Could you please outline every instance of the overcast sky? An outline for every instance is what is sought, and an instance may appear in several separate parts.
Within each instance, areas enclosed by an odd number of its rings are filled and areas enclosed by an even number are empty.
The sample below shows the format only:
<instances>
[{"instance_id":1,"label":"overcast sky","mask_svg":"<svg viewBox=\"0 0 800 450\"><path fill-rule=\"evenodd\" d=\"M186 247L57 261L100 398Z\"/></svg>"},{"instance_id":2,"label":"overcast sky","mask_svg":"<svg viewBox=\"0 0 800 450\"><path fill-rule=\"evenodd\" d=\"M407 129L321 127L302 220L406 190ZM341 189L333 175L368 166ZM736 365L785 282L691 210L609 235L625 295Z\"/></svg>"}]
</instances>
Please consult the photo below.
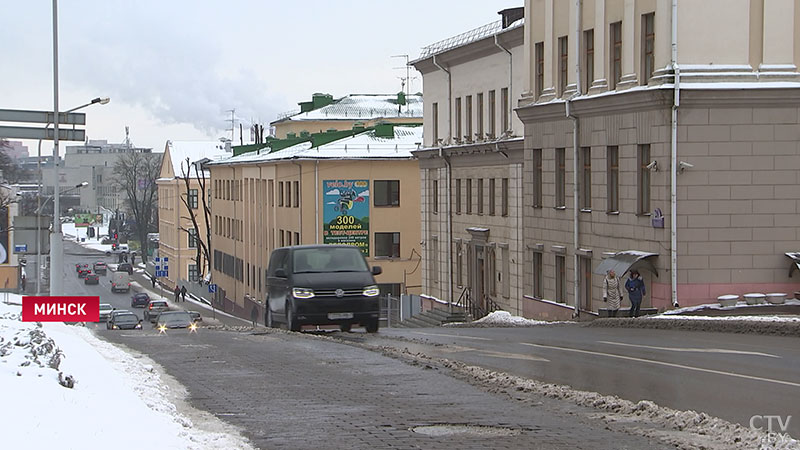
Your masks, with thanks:
<instances>
[{"instance_id":1,"label":"overcast sky","mask_svg":"<svg viewBox=\"0 0 800 450\"><path fill-rule=\"evenodd\" d=\"M110 104L87 107L87 137L121 143L125 136L124 126L130 126L132 143L162 151L166 140L202 140L230 136L230 110L235 108L237 119L247 128L251 121L267 124L279 113L297 108L297 102L309 100L314 92L326 92L338 97L351 93L393 93L399 91L405 59L390 56L407 53L414 60L421 47L499 19L498 10L522 5L522 0L407 0L403 1L299 0L291 1L255 0L62 0L59 4L59 50L60 110L67 110L99 96L111 97ZM9 1L1 0L0 9L4 18L0 33L0 108L46 110L53 109L52 0ZM422 90L421 76L412 69L412 92ZM26 141L32 156L36 151L35 142ZM52 144L44 144L42 153L51 154Z\"/></svg>"}]
</instances>

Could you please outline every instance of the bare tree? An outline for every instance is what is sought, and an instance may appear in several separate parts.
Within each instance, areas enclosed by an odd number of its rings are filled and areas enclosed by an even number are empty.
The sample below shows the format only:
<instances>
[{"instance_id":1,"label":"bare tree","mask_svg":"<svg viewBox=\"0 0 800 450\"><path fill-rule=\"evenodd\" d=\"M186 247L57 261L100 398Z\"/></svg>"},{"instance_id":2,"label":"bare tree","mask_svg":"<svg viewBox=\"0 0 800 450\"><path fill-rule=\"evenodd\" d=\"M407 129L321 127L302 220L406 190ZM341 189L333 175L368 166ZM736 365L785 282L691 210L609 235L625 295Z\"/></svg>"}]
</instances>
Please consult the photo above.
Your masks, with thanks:
<instances>
[{"instance_id":1,"label":"bare tree","mask_svg":"<svg viewBox=\"0 0 800 450\"><path fill-rule=\"evenodd\" d=\"M31 173L20 166L16 160L11 157L6 153L6 149L12 148L6 139L0 139L0 172L2 172L2 178L8 182L13 184L30 179Z\"/></svg>"},{"instance_id":2,"label":"bare tree","mask_svg":"<svg viewBox=\"0 0 800 450\"><path fill-rule=\"evenodd\" d=\"M186 195L181 195L180 198L185 207L194 228L196 254L193 258L198 269L198 275L200 280L204 279L206 263L210 271L211 226L210 225L211 210L207 203L205 170L202 161L192 163L188 157L186 160L181 162L181 172L180 176L184 183L186 188ZM197 182L198 189L197 208L190 203L189 194L193 188L191 186L192 174ZM198 209L200 209L205 227L206 233L205 237L199 236ZM191 231L184 227L180 227L181 230L186 231L188 235Z\"/></svg>"},{"instance_id":3,"label":"bare tree","mask_svg":"<svg viewBox=\"0 0 800 450\"><path fill-rule=\"evenodd\" d=\"M131 152L121 154L114 168L115 184L127 194L126 204L136 223L135 232L141 244L141 254L142 262L146 262L149 245L147 235L152 230L157 230L157 189L156 180L159 176L162 154Z\"/></svg>"}]
</instances>

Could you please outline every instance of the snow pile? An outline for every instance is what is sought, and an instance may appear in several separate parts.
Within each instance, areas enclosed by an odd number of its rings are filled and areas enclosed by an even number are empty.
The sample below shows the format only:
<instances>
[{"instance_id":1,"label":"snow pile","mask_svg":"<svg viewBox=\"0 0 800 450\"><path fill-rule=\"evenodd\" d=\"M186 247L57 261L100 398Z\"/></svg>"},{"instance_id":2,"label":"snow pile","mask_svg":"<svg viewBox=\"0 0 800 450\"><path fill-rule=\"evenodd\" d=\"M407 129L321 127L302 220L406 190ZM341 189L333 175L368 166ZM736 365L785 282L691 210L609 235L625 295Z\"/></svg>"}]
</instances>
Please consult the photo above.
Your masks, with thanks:
<instances>
[{"instance_id":1,"label":"snow pile","mask_svg":"<svg viewBox=\"0 0 800 450\"><path fill-rule=\"evenodd\" d=\"M662 315L677 315L705 310L717 310L728 311L736 309L741 309L745 311L750 308L772 307L777 305L766 303L752 305L748 305L743 301L739 301L736 306L723 306L718 303L714 303L704 304L680 308L663 312ZM787 298L781 306L800 306L800 300L792 298Z\"/></svg>"},{"instance_id":2,"label":"snow pile","mask_svg":"<svg viewBox=\"0 0 800 450\"><path fill-rule=\"evenodd\" d=\"M734 321L757 322L775 322L800 323L800 317L794 316L763 315L755 316L695 316L657 315L652 316L648 316L647 319L672 320L705 321Z\"/></svg>"},{"instance_id":3,"label":"snow pile","mask_svg":"<svg viewBox=\"0 0 800 450\"><path fill-rule=\"evenodd\" d=\"M548 324L550 322L527 319L519 316L513 316L507 311L498 310L491 313L484 317L473 322L473 323L480 324L503 326L530 326Z\"/></svg>"},{"instance_id":4,"label":"snow pile","mask_svg":"<svg viewBox=\"0 0 800 450\"><path fill-rule=\"evenodd\" d=\"M136 430L147 430L147 435L160 449L204 449L251 448L248 442L236 434L235 430L204 413L199 413L188 407L178 409L175 403L181 404L184 393L180 385L169 386L155 369L114 346L98 339L87 328L68 326L62 323L35 323L21 322L21 296L10 295L16 304L0 304L0 382L4 407L0 409L4 448L106 448L111 441L115 448L138 449L143 445L138 439L130 439L133 423ZM193 425L193 420L183 414L193 414L192 418L204 425L203 430Z\"/></svg>"}]
</instances>

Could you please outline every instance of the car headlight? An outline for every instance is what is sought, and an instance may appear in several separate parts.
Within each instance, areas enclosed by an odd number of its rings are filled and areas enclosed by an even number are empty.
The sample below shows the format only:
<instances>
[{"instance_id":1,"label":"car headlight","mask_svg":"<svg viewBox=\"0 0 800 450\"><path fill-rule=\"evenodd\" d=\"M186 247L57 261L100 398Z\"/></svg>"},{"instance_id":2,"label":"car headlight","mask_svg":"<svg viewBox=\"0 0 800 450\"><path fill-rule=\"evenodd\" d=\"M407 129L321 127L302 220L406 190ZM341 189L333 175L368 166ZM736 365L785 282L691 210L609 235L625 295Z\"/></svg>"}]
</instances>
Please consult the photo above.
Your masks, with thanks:
<instances>
[{"instance_id":1,"label":"car headlight","mask_svg":"<svg viewBox=\"0 0 800 450\"><path fill-rule=\"evenodd\" d=\"M197 325L195 323L191 323L189 326L190 333L191 332L196 332L197 328Z\"/></svg>"},{"instance_id":2,"label":"car headlight","mask_svg":"<svg viewBox=\"0 0 800 450\"><path fill-rule=\"evenodd\" d=\"M314 293L313 289L303 288L293 288L292 291L293 297L300 299L307 299L312 298L314 297Z\"/></svg>"},{"instance_id":3,"label":"car headlight","mask_svg":"<svg viewBox=\"0 0 800 450\"><path fill-rule=\"evenodd\" d=\"M142 329L142 327L141 323L140 323L136 325L135 328L136 329Z\"/></svg>"},{"instance_id":4,"label":"car headlight","mask_svg":"<svg viewBox=\"0 0 800 450\"><path fill-rule=\"evenodd\" d=\"M374 285L372 285L364 288L362 295L368 297L373 297L378 296L380 292L378 286Z\"/></svg>"}]
</instances>

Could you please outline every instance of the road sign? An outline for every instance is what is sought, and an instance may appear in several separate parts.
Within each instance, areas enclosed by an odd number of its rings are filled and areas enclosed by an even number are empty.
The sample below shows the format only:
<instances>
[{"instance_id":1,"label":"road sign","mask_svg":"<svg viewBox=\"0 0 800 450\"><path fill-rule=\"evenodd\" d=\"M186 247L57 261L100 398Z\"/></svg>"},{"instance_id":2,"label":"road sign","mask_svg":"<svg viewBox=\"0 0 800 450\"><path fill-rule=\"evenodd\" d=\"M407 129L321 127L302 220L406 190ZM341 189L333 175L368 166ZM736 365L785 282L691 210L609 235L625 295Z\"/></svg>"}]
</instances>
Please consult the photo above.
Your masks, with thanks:
<instances>
[{"instance_id":1,"label":"road sign","mask_svg":"<svg viewBox=\"0 0 800 450\"><path fill-rule=\"evenodd\" d=\"M0 138L25 139L32 139L53 140L55 131L51 128L40 128L12 126L0 126ZM85 130L59 128L59 140L70 141L85 141Z\"/></svg>"},{"instance_id":2,"label":"road sign","mask_svg":"<svg viewBox=\"0 0 800 450\"><path fill-rule=\"evenodd\" d=\"M163 260L163 261L165 264L168 263L169 260L168 257L164 257Z\"/></svg>"},{"instance_id":3,"label":"road sign","mask_svg":"<svg viewBox=\"0 0 800 450\"><path fill-rule=\"evenodd\" d=\"M25 110L20 110L0 109L0 122L14 122L37 123L50 124L54 123L54 113L51 111ZM70 125L86 125L85 113L67 113L63 112L59 114L59 124Z\"/></svg>"},{"instance_id":4,"label":"road sign","mask_svg":"<svg viewBox=\"0 0 800 450\"><path fill-rule=\"evenodd\" d=\"M15 244L14 249L15 253L18 253L27 252L27 244Z\"/></svg>"},{"instance_id":5,"label":"road sign","mask_svg":"<svg viewBox=\"0 0 800 450\"><path fill-rule=\"evenodd\" d=\"M211 293L216 293L217 291L217 284L209 284L208 287L208 292Z\"/></svg>"},{"instance_id":6,"label":"road sign","mask_svg":"<svg viewBox=\"0 0 800 450\"><path fill-rule=\"evenodd\" d=\"M161 258L160 257L156 257L155 260L156 264L157 263L161 261Z\"/></svg>"}]
</instances>

